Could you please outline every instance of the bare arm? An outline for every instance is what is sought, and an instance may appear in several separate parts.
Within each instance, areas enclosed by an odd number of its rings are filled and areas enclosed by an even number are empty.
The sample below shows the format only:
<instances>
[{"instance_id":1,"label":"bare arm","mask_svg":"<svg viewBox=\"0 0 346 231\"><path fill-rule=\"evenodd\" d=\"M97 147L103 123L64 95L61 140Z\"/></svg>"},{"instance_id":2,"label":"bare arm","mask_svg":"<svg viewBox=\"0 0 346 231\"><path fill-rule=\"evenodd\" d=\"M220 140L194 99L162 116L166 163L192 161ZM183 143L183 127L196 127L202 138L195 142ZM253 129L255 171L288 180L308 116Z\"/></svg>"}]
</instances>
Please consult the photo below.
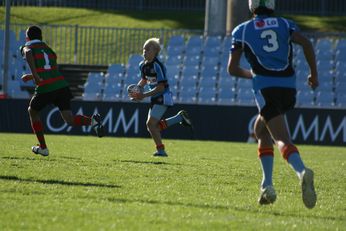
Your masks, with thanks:
<instances>
[{"instance_id":1,"label":"bare arm","mask_svg":"<svg viewBox=\"0 0 346 231\"><path fill-rule=\"evenodd\" d=\"M240 67L240 61L242 53L242 49L238 49L234 51L230 54L228 64L228 70L229 74L234 76L243 78L250 79L252 78L252 74L250 70L244 69Z\"/></svg>"},{"instance_id":2,"label":"bare arm","mask_svg":"<svg viewBox=\"0 0 346 231\"><path fill-rule=\"evenodd\" d=\"M37 73L35 64L33 55L31 50L27 48L23 48L25 49L23 50L25 58L28 64L32 74L35 84L37 84L38 85L42 80Z\"/></svg>"},{"instance_id":3,"label":"bare arm","mask_svg":"<svg viewBox=\"0 0 346 231\"><path fill-rule=\"evenodd\" d=\"M312 45L310 41L305 37L298 32L293 32L291 38L293 42L298 44L302 46L306 60L310 68L310 74L308 77L308 83L311 88L314 89L319 85L316 63L315 53Z\"/></svg>"}]
</instances>

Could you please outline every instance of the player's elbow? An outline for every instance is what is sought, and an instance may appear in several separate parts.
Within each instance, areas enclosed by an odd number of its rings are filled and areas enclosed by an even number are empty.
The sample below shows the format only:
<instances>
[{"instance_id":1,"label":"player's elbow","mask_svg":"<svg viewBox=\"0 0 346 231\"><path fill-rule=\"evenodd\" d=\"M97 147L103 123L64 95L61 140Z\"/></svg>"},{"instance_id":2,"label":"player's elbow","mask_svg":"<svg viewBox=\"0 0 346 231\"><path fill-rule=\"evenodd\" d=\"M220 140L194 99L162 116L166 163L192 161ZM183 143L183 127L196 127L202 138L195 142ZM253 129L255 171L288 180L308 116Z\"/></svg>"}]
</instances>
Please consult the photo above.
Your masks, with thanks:
<instances>
[{"instance_id":1,"label":"player's elbow","mask_svg":"<svg viewBox=\"0 0 346 231\"><path fill-rule=\"evenodd\" d=\"M229 65L228 68L228 73L233 76L236 76L238 72L238 68L232 65Z\"/></svg>"}]
</instances>

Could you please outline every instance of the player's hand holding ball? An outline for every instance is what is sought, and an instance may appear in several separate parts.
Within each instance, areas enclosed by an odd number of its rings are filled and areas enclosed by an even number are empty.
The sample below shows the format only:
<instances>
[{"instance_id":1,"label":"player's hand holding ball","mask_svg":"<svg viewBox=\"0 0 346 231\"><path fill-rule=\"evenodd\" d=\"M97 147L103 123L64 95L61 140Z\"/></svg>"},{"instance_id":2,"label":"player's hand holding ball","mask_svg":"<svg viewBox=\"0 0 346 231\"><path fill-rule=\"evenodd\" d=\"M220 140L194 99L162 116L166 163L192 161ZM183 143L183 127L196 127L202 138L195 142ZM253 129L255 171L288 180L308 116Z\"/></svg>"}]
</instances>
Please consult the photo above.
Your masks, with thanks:
<instances>
[{"instance_id":1,"label":"player's hand holding ball","mask_svg":"<svg viewBox=\"0 0 346 231\"><path fill-rule=\"evenodd\" d=\"M129 96L131 100L136 101L141 101L144 97L144 93L143 95L144 90L143 87L140 86L135 84L131 84L127 87L127 91Z\"/></svg>"}]
</instances>

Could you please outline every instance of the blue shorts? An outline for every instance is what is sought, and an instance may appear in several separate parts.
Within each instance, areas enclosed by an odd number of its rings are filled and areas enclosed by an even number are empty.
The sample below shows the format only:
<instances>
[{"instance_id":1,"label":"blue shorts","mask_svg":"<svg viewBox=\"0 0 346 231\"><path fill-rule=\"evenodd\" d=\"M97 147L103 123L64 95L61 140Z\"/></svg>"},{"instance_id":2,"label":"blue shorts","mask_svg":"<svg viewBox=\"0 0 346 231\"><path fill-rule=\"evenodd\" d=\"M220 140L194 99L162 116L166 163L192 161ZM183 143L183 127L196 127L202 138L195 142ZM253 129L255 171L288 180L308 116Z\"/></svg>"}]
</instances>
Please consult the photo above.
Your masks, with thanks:
<instances>
[{"instance_id":1,"label":"blue shorts","mask_svg":"<svg viewBox=\"0 0 346 231\"><path fill-rule=\"evenodd\" d=\"M151 117L157 119L157 120L161 120L161 119L166 111L167 111L168 107L169 106L164 105L154 104L150 109L148 113L148 118Z\"/></svg>"}]
</instances>

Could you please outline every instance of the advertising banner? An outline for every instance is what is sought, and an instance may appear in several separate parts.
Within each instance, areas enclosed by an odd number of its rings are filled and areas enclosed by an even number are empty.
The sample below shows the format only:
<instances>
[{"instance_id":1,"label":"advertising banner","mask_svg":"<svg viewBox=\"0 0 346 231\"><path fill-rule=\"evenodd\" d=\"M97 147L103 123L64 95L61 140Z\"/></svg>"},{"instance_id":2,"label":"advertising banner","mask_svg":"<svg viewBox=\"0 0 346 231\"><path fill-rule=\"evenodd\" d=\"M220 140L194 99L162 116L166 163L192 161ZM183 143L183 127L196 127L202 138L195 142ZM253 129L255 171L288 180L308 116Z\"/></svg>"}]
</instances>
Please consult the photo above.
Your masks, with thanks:
<instances>
[{"instance_id":1,"label":"advertising banner","mask_svg":"<svg viewBox=\"0 0 346 231\"><path fill-rule=\"evenodd\" d=\"M227 106L184 104L178 104L168 109L165 118L175 115L180 110L184 109L189 113L194 125L194 130L193 132L188 128L178 125L171 127L163 132L163 138L180 139L186 139L230 141L246 142L253 131L253 124L257 115L257 108L249 106ZM298 108L287 114L287 119L292 138L295 143L321 145L346 145L346 127L345 110L307 109ZM150 137L146 127L146 122L149 106L147 103L96 102L72 101L72 112L76 114L92 115L99 112L102 115L104 124L107 132L107 136L116 137ZM27 109L28 105L28 100L0 100L0 132L27 133L32 133ZM94 135L90 126L74 127L69 126L62 120L59 110L55 107L51 106L44 109L41 113L41 117L47 134L63 134L86 135Z\"/></svg>"}]
</instances>

